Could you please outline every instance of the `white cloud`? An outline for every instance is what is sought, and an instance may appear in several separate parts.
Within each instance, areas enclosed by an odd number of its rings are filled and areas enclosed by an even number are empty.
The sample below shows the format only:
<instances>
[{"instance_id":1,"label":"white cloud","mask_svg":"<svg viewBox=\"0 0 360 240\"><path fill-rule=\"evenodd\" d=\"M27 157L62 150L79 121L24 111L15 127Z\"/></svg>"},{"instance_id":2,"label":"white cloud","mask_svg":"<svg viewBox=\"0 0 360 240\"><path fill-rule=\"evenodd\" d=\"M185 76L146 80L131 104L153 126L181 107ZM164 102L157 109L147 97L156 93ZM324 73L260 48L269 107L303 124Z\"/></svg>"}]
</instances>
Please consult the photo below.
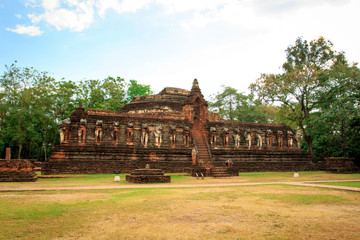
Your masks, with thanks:
<instances>
[{"instance_id":1,"label":"white cloud","mask_svg":"<svg viewBox=\"0 0 360 240\"><path fill-rule=\"evenodd\" d=\"M187 29L200 28L204 27L209 24L218 23L223 23L228 26L232 26L246 28L258 29L262 29L268 26L272 26L278 20L275 18L269 18L265 16L259 16L254 10L250 4L250 1L228 1L222 6L211 10L205 11L198 11L194 13L191 18L180 20L180 25Z\"/></svg>"},{"instance_id":2,"label":"white cloud","mask_svg":"<svg viewBox=\"0 0 360 240\"><path fill-rule=\"evenodd\" d=\"M233 0L195 0L197 1L191 0L180 0L182 1L176 0L156 0L156 3L164 7L166 12L168 13L181 12L194 11L213 10L217 9L217 8L227 4L230 2L233 2Z\"/></svg>"},{"instance_id":3,"label":"white cloud","mask_svg":"<svg viewBox=\"0 0 360 240\"><path fill-rule=\"evenodd\" d=\"M117 0L97 0L96 2L96 6L98 10L98 14L101 16L105 16L107 9L111 9L115 11L120 14L120 13L127 12L135 12L139 10L140 9L146 8L153 0L121 0L123 1Z\"/></svg>"},{"instance_id":4,"label":"white cloud","mask_svg":"<svg viewBox=\"0 0 360 240\"><path fill-rule=\"evenodd\" d=\"M214 23L222 23L231 26L254 29L263 29L281 24L284 19L303 10L313 9L323 5L340 6L348 4L351 0L275 0L273 1L263 0L165 0L27 0L27 5L34 7L41 7L43 12L39 14L32 13L27 15L34 25L43 22L55 27L58 30L82 31L90 27L95 20L96 13L100 16L104 17L108 10L112 10L120 14L126 12L134 13L142 9L148 8L151 4L155 6L160 7L168 14L178 14L176 22L187 30L203 28Z\"/></svg>"},{"instance_id":5,"label":"white cloud","mask_svg":"<svg viewBox=\"0 0 360 240\"><path fill-rule=\"evenodd\" d=\"M94 3L94 0L77 1L75 0L67 0L62 3L67 4L68 8L60 8L60 3L56 0L43 0L44 13L39 15L33 14L29 14L28 16L34 24L43 21L53 26L58 30L68 29L72 31L81 31L89 27L93 23L94 19L94 11L93 7Z\"/></svg>"},{"instance_id":6,"label":"white cloud","mask_svg":"<svg viewBox=\"0 0 360 240\"><path fill-rule=\"evenodd\" d=\"M43 0L42 5L45 9L51 10L59 7L59 0Z\"/></svg>"},{"instance_id":7,"label":"white cloud","mask_svg":"<svg viewBox=\"0 0 360 240\"><path fill-rule=\"evenodd\" d=\"M7 31L11 31L20 34L25 34L31 36L38 36L42 35L43 32L38 28L40 27L34 26L30 26L16 25L16 28L14 29L6 28Z\"/></svg>"}]
</instances>

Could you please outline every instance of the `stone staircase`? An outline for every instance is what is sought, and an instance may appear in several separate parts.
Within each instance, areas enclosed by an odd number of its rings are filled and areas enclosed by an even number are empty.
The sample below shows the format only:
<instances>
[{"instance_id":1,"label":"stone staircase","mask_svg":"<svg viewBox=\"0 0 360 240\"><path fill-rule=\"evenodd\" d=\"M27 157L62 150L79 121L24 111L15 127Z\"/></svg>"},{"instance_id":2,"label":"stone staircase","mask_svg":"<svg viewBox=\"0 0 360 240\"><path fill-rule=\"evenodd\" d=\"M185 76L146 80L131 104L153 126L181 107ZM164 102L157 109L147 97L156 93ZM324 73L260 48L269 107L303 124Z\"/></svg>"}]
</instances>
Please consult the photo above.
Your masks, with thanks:
<instances>
[{"instance_id":1,"label":"stone staircase","mask_svg":"<svg viewBox=\"0 0 360 240\"><path fill-rule=\"evenodd\" d=\"M198 151L198 161L203 162L203 164L202 166L206 168L210 168L211 166L211 156L209 153L208 147L205 141L206 141L204 137L203 132L201 128L196 128L198 129L194 129L192 133L193 135L193 139Z\"/></svg>"},{"instance_id":2,"label":"stone staircase","mask_svg":"<svg viewBox=\"0 0 360 240\"><path fill-rule=\"evenodd\" d=\"M227 167L212 167L211 170L211 175L214 177L229 177L231 176L229 172Z\"/></svg>"}]
</instances>

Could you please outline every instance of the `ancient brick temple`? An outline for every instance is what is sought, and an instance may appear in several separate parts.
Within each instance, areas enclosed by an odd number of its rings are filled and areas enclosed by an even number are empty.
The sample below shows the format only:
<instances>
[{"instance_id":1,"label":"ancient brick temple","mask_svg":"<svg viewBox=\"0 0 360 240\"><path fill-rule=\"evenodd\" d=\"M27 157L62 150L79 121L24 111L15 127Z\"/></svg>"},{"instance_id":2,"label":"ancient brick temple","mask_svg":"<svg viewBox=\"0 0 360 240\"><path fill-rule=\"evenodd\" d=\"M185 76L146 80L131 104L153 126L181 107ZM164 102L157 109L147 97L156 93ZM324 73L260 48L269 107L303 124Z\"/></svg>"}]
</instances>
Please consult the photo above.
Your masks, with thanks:
<instances>
[{"instance_id":1,"label":"ancient brick temple","mask_svg":"<svg viewBox=\"0 0 360 240\"><path fill-rule=\"evenodd\" d=\"M249 123L229 121L221 119L219 115L207 110L208 105L202 94L197 80L195 78L191 91L175 88L164 88L160 93L155 95L135 97L132 102L126 105L118 112L88 109L86 112L83 107L78 107L73 114L60 125L60 145L54 148L51 156L43 168L43 174L76 173L112 173L115 169L124 172L129 172L134 169L141 168L148 164L153 168L161 169L167 172L182 172L197 168L206 169L207 174L214 168L230 165L240 171L281 171L306 170L311 168L311 162L308 154L299 148L299 139L291 128L283 124L271 124Z\"/></svg>"}]
</instances>

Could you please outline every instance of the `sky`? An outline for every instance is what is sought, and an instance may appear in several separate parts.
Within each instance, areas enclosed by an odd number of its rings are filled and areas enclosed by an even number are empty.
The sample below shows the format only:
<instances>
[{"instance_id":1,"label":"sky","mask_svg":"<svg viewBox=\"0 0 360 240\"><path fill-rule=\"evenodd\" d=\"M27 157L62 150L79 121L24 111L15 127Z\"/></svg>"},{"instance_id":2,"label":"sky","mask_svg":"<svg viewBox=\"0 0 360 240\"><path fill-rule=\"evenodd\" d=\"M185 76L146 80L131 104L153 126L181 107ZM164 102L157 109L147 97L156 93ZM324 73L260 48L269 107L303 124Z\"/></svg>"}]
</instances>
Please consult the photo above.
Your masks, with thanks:
<instances>
[{"instance_id":1,"label":"sky","mask_svg":"<svg viewBox=\"0 0 360 240\"><path fill-rule=\"evenodd\" d=\"M322 36L332 42L336 51L345 51L347 59L351 62L360 62L360 34L358 27L360 20L360 1L355 0L164 0L0 0L0 73L5 72L5 65L11 65L15 60L20 67L33 67L40 71L45 71L55 78L76 81L88 79L103 79L109 76L115 77L119 76L127 80L134 79L140 83L150 85L155 92L159 92L165 87L176 87L190 90L194 78L197 78L205 98L220 91L222 85L235 88L242 92L249 93L248 87L263 73L280 73L286 56L285 50L289 45L293 45L298 37L310 41Z\"/></svg>"}]
</instances>

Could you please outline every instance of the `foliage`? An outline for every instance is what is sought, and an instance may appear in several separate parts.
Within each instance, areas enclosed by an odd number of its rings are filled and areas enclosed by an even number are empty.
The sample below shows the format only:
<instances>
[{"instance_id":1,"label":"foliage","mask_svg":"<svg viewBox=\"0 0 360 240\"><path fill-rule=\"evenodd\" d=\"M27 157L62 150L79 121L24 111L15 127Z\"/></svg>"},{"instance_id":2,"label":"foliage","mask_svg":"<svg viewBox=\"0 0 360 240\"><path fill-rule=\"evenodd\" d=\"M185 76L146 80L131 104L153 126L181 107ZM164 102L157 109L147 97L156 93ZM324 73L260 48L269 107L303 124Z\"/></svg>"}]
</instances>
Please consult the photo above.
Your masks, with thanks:
<instances>
[{"instance_id":1,"label":"foliage","mask_svg":"<svg viewBox=\"0 0 360 240\"><path fill-rule=\"evenodd\" d=\"M222 86L223 90L214 95L209 103L209 110L219 113L220 116L225 119L246 122L273 122L276 116L277 108L273 106L269 105L263 105L258 101L254 101L254 97L251 93L249 96L239 92L235 89L231 87L227 86Z\"/></svg>"},{"instance_id":2,"label":"foliage","mask_svg":"<svg viewBox=\"0 0 360 240\"><path fill-rule=\"evenodd\" d=\"M134 80L130 80L130 83L128 84L126 97L127 102L131 102L133 99L133 97L144 95L148 95L153 94L153 92L150 87L150 85L143 85L136 82L138 81Z\"/></svg>"},{"instance_id":3,"label":"foliage","mask_svg":"<svg viewBox=\"0 0 360 240\"><path fill-rule=\"evenodd\" d=\"M126 104L125 97L125 86L124 79L119 77L115 78L109 77L103 80L91 80L81 81L79 86L80 104L86 108L99 109L104 109L108 110L117 111Z\"/></svg>"},{"instance_id":4,"label":"foliage","mask_svg":"<svg viewBox=\"0 0 360 240\"><path fill-rule=\"evenodd\" d=\"M332 43L321 37L316 40L314 40L309 43L305 40L304 41L300 38L297 39L294 46L289 46L286 51L287 55L287 60L283 65L284 72L280 74L264 74L254 83L250 87L253 93L257 93L258 97L266 102L277 102L281 104L283 117L289 121L294 123L303 134L308 146L310 154L314 160L314 154L313 141L317 136L314 130L314 125L323 114L318 113L324 106L329 105L330 99L334 99L339 90L336 86L344 85L340 82L346 80L341 77L338 67L344 62L344 54L334 51Z\"/></svg>"},{"instance_id":5,"label":"foliage","mask_svg":"<svg viewBox=\"0 0 360 240\"><path fill-rule=\"evenodd\" d=\"M82 105L86 108L103 109L117 111L128 102L127 97L130 94L147 94L151 93L150 86L138 84L135 80L131 80L129 85L120 77L115 78L109 77L103 80L88 80L77 82L61 80L57 81L46 72L41 72L33 68L22 68L17 66L15 62L9 66L5 66L6 69L0 80L0 155L4 155L5 147L12 147L12 156L19 158L28 158L41 160L45 160L50 153L52 147L58 143L58 124L64 119L70 116L77 105Z\"/></svg>"}]
</instances>

